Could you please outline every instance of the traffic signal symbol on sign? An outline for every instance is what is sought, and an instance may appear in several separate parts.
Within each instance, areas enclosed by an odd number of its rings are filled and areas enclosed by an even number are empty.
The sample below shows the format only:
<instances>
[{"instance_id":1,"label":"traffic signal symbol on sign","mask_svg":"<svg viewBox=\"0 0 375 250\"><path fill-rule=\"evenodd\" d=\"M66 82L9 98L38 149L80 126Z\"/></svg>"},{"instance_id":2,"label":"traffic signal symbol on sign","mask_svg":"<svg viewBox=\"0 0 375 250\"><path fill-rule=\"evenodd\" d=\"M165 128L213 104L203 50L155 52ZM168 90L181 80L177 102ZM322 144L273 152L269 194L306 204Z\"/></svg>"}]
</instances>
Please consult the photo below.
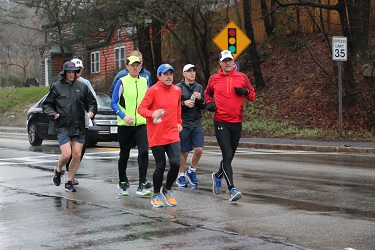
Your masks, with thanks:
<instances>
[{"instance_id":1,"label":"traffic signal symbol on sign","mask_svg":"<svg viewBox=\"0 0 375 250\"><path fill-rule=\"evenodd\" d=\"M213 40L214 43L222 50L227 50L231 51L232 54L235 59L246 49L251 42L251 41L241 29L232 21L230 21Z\"/></svg>"},{"instance_id":2,"label":"traffic signal symbol on sign","mask_svg":"<svg viewBox=\"0 0 375 250\"><path fill-rule=\"evenodd\" d=\"M236 28L228 28L228 49L232 54L236 54L237 50L236 37Z\"/></svg>"}]
</instances>

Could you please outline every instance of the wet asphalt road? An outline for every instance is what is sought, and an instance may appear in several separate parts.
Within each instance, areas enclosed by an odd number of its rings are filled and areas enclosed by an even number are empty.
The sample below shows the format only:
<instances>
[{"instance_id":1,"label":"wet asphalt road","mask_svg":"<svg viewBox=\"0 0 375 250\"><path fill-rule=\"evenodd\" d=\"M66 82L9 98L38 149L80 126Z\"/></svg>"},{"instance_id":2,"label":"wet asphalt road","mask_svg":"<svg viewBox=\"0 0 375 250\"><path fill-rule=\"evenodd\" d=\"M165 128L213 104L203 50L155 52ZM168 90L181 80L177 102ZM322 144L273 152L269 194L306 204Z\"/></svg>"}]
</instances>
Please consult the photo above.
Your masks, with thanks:
<instances>
[{"instance_id":1,"label":"wet asphalt road","mask_svg":"<svg viewBox=\"0 0 375 250\"><path fill-rule=\"evenodd\" d=\"M215 171L220 160L219 150L214 147L206 147L199 172L200 184L198 188L175 189L178 206L159 209L151 207L150 198L140 198L135 195L137 174L136 163L136 151L132 152L128 173L132 185L129 197L118 197L116 191L118 149L107 146L88 149L77 177L81 182L76 193L65 193L62 186L56 187L51 183L52 173L59 151L54 142L48 142L40 147L30 147L23 138L0 138L0 249L190 249L343 249L348 246L357 249L375 249L375 244L372 239L375 235L375 184L375 155L347 154L329 154L305 152L239 149L234 161L236 185L245 197L238 202L229 204L227 192L219 196L212 194L210 174ZM151 156L149 173L153 171L153 160Z\"/></svg>"}]
</instances>

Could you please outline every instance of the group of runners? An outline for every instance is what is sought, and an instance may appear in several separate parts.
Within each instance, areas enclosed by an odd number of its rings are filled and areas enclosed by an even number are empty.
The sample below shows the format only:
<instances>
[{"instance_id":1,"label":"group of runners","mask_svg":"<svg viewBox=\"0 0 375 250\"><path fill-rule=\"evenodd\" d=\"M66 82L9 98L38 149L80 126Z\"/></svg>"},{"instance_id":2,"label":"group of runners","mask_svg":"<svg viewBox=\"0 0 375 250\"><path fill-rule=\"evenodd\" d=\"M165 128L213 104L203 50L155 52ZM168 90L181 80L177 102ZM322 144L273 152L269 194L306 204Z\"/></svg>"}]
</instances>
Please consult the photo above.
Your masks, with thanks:
<instances>
[{"instance_id":1,"label":"group of runners","mask_svg":"<svg viewBox=\"0 0 375 250\"><path fill-rule=\"evenodd\" d=\"M199 185L197 170L204 146L204 132L201 120L203 109L214 113L213 124L222 155L218 170L211 175L213 192L218 195L222 193L222 177L226 181L229 192L229 202L238 201L243 195L234 185L232 163L241 135L244 112L243 107L244 100L255 101L256 94L247 76L235 69L233 56L229 50L223 50L219 55L220 70L210 77L205 89L196 81L197 67L189 62L182 69L183 79L177 84L173 83L175 70L171 64L163 63L157 69L157 82L153 84L150 72L143 68L142 54L138 51L133 51L127 59L125 68L116 75L110 90L112 109L117 116L118 126L118 138L120 149L118 164L118 195L129 196L130 183L126 172L131 149L136 147L138 152L138 169L139 173L136 195L143 196L150 196L152 207L177 206L177 201L173 189L174 182L180 188ZM89 81L80 76L83 67L81 59L74 59L64 64L60 80L53 84L43 106L43 110L49 117L56 133L61 151L58 164L54 171L53 182L56 186L60 185L64 165L66 165L65 191L75 192L78 181L74 178L85 150L85 144L89 119L93 119L97 111L95 93ZM151 149L156 164L151 181L147 179L149 160L148 149ZM191 162L186 166L190 152L192 152ZM167 161L169 166L164 183L164 178Z\"/></svg>"}]
</instances>

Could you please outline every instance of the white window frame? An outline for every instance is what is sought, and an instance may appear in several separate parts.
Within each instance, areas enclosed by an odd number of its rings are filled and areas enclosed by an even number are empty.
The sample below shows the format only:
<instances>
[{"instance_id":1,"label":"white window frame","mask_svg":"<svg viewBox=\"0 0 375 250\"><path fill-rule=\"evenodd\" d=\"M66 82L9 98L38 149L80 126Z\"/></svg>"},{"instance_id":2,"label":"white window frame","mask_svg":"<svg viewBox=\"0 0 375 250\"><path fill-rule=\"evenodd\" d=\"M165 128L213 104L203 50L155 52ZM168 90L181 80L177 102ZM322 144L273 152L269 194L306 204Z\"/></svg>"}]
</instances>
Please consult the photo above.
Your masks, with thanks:
<instances>
[{"instance_id":1,"label":"white window frame","mask_svg":"<svg viewBox=\"0 0 375 250\"><path fill-rule=\"evenodd\" d=\"M93 51L95 52L91 52L90 56L91 60L91 73L100 73L100 51Z\"/></svg>"},{"instance_id":2,"label":"white window frame","mask_svg":"<svg viewBox=\"0 0 375 250\"><path fill-rule=\"evenodd\" d=\"M126 64L126 49L125 45L120 46L116 47L115 46L114 53L114 57L115 69L116 71L124 69Z\"/></svg>"}]
</instances>

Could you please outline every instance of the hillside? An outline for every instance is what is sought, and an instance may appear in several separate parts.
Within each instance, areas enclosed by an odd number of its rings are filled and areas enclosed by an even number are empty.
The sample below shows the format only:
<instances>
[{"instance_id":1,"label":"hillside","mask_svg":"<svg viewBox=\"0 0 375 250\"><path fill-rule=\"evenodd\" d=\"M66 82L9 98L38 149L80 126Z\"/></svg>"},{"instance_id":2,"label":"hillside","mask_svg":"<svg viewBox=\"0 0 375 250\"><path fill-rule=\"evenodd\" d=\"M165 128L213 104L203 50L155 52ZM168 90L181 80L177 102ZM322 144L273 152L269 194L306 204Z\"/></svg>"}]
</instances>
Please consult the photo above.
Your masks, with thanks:
<instances>
[{"instance_id":1,"label":"hillside","mask_svg":"<svg viewBox=\"0 0 375 250\"><path fill-rule=\"evenodd\" d=\"M305 38L296 36L287 38L283 41L275 41L259 46L258 52L264 50L270 53L268 58L262 65L262 71L264 79L266 83L266 88L256 94L263 99L261 108L268 107L277 110L268 115L280 121L288 120L294 125L300 128L317 128L339 132L339 122L338 85L337 74L334 70L336 63L331 59L330 49L320 34L312 34L307 37L309 47L318 61L329 73L333 78L334 83L330 81L324 72L318 66L314 61L307 48L304 44ZM351 107L344 103L343 108L343 131L346 137L353 138L353 137L360 138L370 134L375 135L374 120L372 119L375 115L375 92L374 78L372 81L372 89L369 83L369 80L360 75L358 70L356 77L358 83L357 88L359 94L359 99L356 105ZM371 35L371 45L375 47L375 34ZM265 134L264 136L273 136ZM338 135L332 135L334 138Z\"/></svg>"}]
</instances>

